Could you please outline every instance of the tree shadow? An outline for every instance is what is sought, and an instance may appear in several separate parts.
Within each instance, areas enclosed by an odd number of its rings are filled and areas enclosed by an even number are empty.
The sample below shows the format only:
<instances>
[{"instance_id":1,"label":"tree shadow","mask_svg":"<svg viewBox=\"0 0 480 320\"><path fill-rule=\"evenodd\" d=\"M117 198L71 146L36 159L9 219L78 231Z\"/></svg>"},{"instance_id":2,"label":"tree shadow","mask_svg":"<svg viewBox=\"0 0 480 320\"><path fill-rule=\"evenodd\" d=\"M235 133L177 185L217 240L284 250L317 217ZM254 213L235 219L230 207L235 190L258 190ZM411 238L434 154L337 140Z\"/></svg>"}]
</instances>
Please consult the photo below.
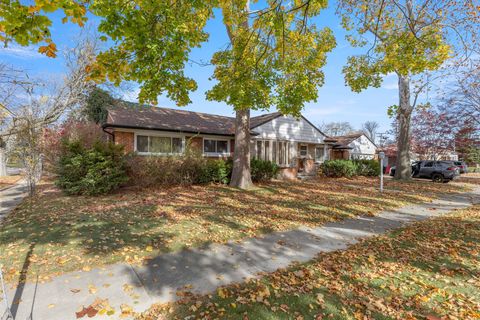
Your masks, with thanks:
<instances>
[{"instance_id":1,"label":"tree shadow","mask_svg":"<svg viewBox=\"0 0 480 320\"><path fill-rule=\"evenodd\" d=\"M220 294L212 290L206 295L182 295L177 297L178 303L155 307L146 313L146 319L162 314L166 319L181 318L186 316L199 317L205 313L213 318L244 319L290 319L301 315L306 319L315 319L318 315L331 319L341 319L363 317L376 319L441 317L446 316L465 318L475 313L480 297L472 279L480 277L478 256L474 254L480 250L480 221L478 215L474 218L452 216L435 219L397 230L393 233L362 241L347 250L321 254L314 260L279 270L255 280L244 281L223 287ZM208 265L198 267L197 276L211 273ZM271 293L264 299L254 299L259 292L265 291L265 285ZM463 303L452 313L451 304L458 297ZM206 287L214 286L211 282ZM323 302L318 303L319 296Z\"/></svg>"},{"instance_id":2,"label":"tree shadow","mask_svg":"<svg viewBox=\"0 0 480 320\"><path fill-rule=\"evenodd\" d=\"M314 227L333 221L359 216L370 215L376 211L395 209L398 205L395 193L385 193L382 197L363 186L372 186L373 179L347 180L362 188L356 190L343 188L338 181L317 179L303 182L280 182L260 183L256 190L244 191L220 185L141 189L120 190L112 195L93 197L71 197L63 195L56 189L47 185L41 186L41 193L29 203L24 203L8 217L0 231L0 247L10 250L24 248L24 243L37 243L34 254L44 260L32 264L30 271L58 273L80 269L86 264L93 266L125 261L125 255L138 256L135 262L141 263L142 259L192 246L205 247L210 244L297 228L303 225ZM23 255L19 249L20 254L15 259L5 256L6 265L21 268ZM413 195L401 195L410 202L422 201ZM431 186L423 187L426 191L431 190ZM154 248L147 252L146 247Z\"/></svg>"}]
</instances>

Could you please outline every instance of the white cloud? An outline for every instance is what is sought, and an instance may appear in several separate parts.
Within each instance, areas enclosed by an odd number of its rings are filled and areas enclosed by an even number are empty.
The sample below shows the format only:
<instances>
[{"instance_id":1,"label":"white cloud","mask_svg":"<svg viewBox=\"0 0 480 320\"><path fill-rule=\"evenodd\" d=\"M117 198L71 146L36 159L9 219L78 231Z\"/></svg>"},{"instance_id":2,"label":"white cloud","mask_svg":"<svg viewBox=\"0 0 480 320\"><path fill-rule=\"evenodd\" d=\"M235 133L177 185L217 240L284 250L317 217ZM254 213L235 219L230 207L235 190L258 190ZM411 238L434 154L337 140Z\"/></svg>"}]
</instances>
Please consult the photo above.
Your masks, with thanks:
<instances>
[{"instance_id":1,"label":"white cloud","mask_svg":"<svg viewBox=\"0 0 480 320\"><path fill-rule=\"evenodd\" d=\"M45 56L39 53L37 48L33 46L28 46L24 47L16 45L10 45L12 46L4 47L0 47L0 55L9 56L17 58L28 59L33 59L44 58Z\"/></svg>"}]
</instances>

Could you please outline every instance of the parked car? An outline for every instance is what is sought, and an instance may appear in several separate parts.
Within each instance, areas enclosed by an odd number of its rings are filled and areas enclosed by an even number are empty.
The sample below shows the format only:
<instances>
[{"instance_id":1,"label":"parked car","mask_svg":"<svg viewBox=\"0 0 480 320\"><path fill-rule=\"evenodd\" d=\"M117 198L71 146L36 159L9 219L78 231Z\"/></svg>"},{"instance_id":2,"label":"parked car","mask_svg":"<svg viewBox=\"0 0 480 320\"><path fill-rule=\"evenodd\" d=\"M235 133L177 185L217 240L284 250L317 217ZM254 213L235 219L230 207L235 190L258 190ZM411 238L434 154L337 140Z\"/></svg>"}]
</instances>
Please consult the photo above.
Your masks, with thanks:
<instances>
[{"instance_id":1,"label":"parked car","mask_svg":"<svg viewBox=\"0 0 480 320\"><path fill-rule=\"evenodd\" d=\"M460 169L455 165L451 162L447 161L417 161L412 164L412 177L416 178L431 179L435 182L448 182L458 177L460 173ZM390 175L393 176L395 175L395 167L392 167L390 171Z\"/></svg>"},{"instance_id":2,"label":"parked car","mask_svg":"<svg viewBox=\"0 0 480 320\"><path fill-rule=\"evenodd\" d=\"M458 167L460 171L460 174L467 173L468 173L468 168L467 164L463 161L453 161L454 165Z\"/></svg>"}]
</instances>

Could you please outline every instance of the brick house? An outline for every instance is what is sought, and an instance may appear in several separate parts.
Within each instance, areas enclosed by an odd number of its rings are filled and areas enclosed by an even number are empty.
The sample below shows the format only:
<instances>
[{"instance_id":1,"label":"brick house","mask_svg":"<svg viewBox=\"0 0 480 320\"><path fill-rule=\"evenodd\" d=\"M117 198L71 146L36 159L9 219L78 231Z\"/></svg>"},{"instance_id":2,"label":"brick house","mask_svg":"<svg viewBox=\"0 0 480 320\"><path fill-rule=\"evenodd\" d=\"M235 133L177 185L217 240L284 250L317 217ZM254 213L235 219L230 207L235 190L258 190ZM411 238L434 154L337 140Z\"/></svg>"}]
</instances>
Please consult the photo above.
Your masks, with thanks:
<instances>
[{"instance_id":1,"label":"brick house","mask_svg":"<svg viewBox=\"0 0 480 320\"><path fill-rule=\"evenodd\" d=\"M234 124L235 118L224 116L173 109L144 106L128 103L121 103L108 110L107 120L103 127L104 131L110 133L115 143L124 145L127 152L134 152L141 156L155 156L180 155L184 153L187 145L202 153L203 157L214 158L228 158L233 155L234 147ZM316 171L316 165L330 158L331 151L336 141L328 137L304 117L296 118L276 112L251 118L251 156L277 163L280 167L281 175L286 178L295 178L299 175L313 175Z\"/></svg>"}]
</instances>

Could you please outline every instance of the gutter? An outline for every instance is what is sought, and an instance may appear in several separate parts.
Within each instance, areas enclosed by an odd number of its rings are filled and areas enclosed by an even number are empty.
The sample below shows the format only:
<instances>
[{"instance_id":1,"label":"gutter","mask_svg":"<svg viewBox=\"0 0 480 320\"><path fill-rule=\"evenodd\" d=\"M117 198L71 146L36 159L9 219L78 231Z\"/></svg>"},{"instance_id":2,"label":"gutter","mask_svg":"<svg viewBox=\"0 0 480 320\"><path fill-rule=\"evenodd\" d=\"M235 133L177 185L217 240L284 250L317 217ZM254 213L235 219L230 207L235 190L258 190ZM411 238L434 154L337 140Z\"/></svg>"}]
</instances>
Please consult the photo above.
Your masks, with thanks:
<instances>
[{"instance_id":1,"label":"gutter","mask_svg":"<svg viewBox=\"0 0 480 320\"><path fill-rule=\"evenodd\" d=\"M166 129L147 127L138 126L120 125L111 124L105 123L107 124L102 125L102 130L112 135L114 135L104 130L107 128L120 128L130 129L149 130L167 132L189 133L190 134L201 134L219 136L226 136L233 137L236 135L234 134L225 134L215 133L196 131L181 130L175 129ZM250 131L251 135L254 136L258 135L258 133Z\"/></svg>"}]
</instances>

